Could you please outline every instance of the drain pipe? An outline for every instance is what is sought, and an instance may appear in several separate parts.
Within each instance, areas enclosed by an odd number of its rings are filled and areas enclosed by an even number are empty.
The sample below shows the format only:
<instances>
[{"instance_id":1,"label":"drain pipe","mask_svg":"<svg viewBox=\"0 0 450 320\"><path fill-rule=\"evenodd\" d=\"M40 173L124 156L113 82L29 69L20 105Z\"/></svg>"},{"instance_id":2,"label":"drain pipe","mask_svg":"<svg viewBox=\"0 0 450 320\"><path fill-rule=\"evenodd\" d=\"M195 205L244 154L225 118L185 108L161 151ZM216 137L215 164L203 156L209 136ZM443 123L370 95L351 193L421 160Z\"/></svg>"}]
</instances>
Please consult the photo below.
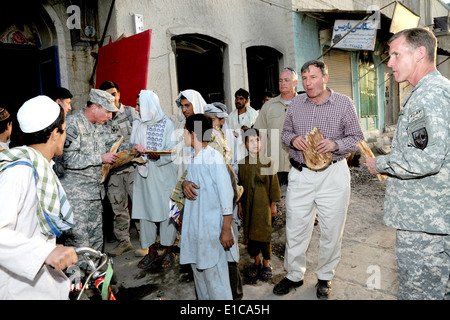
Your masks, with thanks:
<instances>
[{"instance_id":1,"label":"drain pipe","mask_svg":"<svg viewBox=\"0 0 450 320\"><path fill-rule=\"evenodd\" d=\"M113 9L115 4L115 0L112 0L112 1L108 15L103 33L101 41L99 45L99 49L102 47L105 39L108 28L110 21ZM92 87L94 84L94 76L96 71L98 60L98 53L96 57L95 56L95 61L91 77L89 81L89 83Z\"/></svg>"}]
</instances>

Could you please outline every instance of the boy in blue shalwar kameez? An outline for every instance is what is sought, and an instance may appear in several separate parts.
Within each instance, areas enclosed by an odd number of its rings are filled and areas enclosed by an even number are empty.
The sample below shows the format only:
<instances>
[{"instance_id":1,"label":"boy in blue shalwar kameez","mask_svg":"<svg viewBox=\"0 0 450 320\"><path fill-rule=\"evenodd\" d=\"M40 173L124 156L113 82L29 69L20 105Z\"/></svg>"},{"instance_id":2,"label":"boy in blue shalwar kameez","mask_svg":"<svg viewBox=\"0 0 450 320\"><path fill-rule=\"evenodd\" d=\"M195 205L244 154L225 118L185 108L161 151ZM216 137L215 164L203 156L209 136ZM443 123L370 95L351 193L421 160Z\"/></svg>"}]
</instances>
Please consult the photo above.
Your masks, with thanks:
<instances>
[{"instance_id":1,"label":"boy in blue shalwar kameez","mask_svg":"<svg viewBox=\"0 0 450 320\"><path fill-rule=\"evenodd\" d=\"M220 153L207 145L212 131L211 121L204 114L195 114L187 119L184 135L186 145L193 147L194 151L193 157L189 165L186 180L194 182L198 186L196 199L192 200L186 199L183 217L181 236L180 264L191 264L193 272L198 300L231 300L232 296L229 279L227 258L225 250L237 250L237 246L234 242L233 233L231 228L233 208L233 190L224 159Z\"/></svg>"}]
</instances>

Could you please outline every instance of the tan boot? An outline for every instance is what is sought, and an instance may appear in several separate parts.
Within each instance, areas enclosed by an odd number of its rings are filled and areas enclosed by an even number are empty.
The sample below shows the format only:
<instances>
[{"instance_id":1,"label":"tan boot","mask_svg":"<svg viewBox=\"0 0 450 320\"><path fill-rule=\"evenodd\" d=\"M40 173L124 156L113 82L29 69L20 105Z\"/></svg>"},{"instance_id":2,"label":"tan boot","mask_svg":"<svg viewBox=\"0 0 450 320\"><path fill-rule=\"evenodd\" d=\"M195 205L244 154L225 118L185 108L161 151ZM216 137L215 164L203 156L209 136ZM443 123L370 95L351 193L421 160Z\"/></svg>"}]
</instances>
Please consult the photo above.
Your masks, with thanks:
<instances>
[{"instance_id":1,"label":"tan boot","mask_svg":"<svg viewBox=\"0 0 450 320\"><path fill-rule=\"evenodd\" d=\"M143 257L148 254L149 249L147 248L145 249L136 249L135 252L135 256L138 257Z\"/></svg>"},{"instance_id":2,"label":"tan boot","mask_svg":"<svg viewBox=\"0 0 450 320\"><path fill-rule=\"evenodd\" d=\"M110 251L109 250L109 255L113 257L122 255L124 253L133 249L133 247L130 241L122 240L124 241L119 242L119 244L114 248Z\"/></svg>"}]
</instances>

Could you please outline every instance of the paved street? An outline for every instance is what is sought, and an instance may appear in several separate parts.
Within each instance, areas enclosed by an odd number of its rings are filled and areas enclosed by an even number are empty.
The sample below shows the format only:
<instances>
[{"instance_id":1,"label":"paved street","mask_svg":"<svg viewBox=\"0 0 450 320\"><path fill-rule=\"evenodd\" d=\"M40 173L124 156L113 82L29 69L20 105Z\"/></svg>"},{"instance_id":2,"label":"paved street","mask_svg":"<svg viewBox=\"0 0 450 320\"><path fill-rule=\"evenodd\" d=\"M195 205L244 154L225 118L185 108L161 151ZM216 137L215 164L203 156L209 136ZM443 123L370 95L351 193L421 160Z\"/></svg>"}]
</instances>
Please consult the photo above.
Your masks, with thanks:
<instances>
[{"instance_id":1,"label":"paved street","mask_svg":"<svg viewBox=\"0 0 450 320\"><path fill-rule=\"evenodd\" d=\"M378 182L365 172L365 167L352 169L352 194L342 246L342 257L333 282L333 293L330 300L396 300L397 285L396 264L394 257L395 231L382 225L385 182ZM135 257L134 250L114 259L116 280L123 300L195 300L194 284L188 268L179 266L177 257L176 263L170 270L163 270L158 264L145 270L136 267L141 257ZM284 296L277 296L272 293L273 286L285 276L283 261L285 237L284 232L283 205L279 210L279 216L275 222L273 236L273 255L272 264L275 275L271 281L251 280L246 276L245 269L252 264L244 245L240 244L240 267L244 284L244 300L317 300L315 293L316 278L314 271L317 261L320 231L319 225L314 228L313 237L307 253L307 269L303 286ZM136 229L132 229L132 241L136 249L140 246ZM106 244L109 249L113 244Z\"/></svg>"}]
</instances>

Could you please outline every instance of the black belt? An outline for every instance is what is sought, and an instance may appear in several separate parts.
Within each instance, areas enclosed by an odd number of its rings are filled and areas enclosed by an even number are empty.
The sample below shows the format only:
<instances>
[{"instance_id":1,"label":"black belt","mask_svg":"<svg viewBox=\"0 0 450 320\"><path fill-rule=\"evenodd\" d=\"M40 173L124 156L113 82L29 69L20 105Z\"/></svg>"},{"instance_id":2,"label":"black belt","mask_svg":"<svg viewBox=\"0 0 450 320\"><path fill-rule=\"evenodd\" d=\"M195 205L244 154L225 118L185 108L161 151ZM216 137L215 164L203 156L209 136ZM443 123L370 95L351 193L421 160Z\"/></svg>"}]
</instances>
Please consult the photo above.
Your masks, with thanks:
<instances>
[{"instance_id":1,"label":"black belt","mask_svg":"<svg viewBox=\"0 0 450 320\"><path fill-rule=\"evenodd\" d=\"M302 163L300 163L296 161L292 158L289 159L291 160L289 160L292 166L296 169L301 172L303 169L304 168L308 168L306 164ZM337 160L333 160L330 165L338 162Z\"/></svg>"}]
</instances>

